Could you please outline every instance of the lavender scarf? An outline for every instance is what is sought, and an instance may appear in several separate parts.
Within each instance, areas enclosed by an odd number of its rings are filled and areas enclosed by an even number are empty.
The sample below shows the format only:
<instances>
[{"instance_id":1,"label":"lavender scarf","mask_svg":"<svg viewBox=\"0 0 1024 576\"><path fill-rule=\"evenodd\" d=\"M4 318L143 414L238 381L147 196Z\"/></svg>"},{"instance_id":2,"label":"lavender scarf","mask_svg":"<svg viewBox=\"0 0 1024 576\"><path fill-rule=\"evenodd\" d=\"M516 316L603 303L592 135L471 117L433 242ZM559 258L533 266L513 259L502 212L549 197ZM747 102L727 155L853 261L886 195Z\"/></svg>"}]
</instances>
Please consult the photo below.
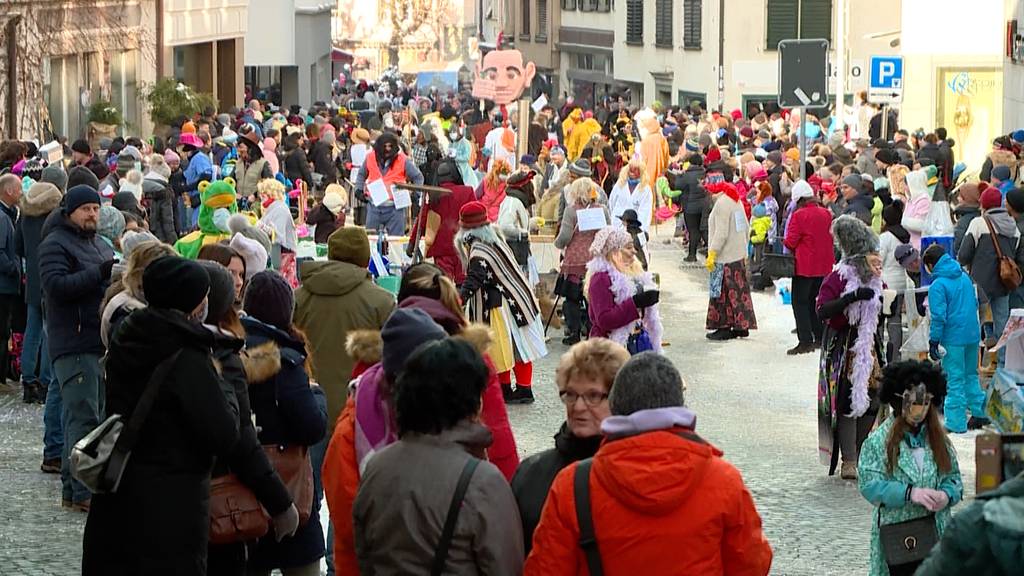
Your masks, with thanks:
<instances>
[{"instance_id":1,"label":"lavender scarf","mask_svg":"<svg viewBox=\"0 0 1024 576\"><path fill-rule=\"evenodd\" d=\"M853 354L853 365L848 367L849 379L851 383L851 417L859 417L866 413L869 406L868 385L874 365L872 350L882 304L878 297L882 292L882 280L874 276L868 283L864 283L853 266L843 261L836 268L840 278L845 282L844 295L849 294L862 287L867 287L875 291L876 297L866 300L859 300L847 306L845 313L851 326L857 329L857 338L852 348Z\"/></svg>"},{"instance_id":2,"label":"lavender scarf","mask_svg":"<svg viewBox=\"0 0 1024 576\"><path fill-rule=\"evenodd\" d=\"M594 257L587 263L587 270L590 275L602 272L608 273L611 283L611 288L616 304L620 304L632 298L636 292L634 280L616 268L605 257ZM662 328L657 304L643 311L641 324L647 330L654 352L661 354ZM610 332L609 339L625 347L635 325L631 322ZM645 289L658 289L650 272L644 272L639 276L635 278L643 284Z\"/></svg>"},{"instance_id":3,"label":"lavender scarf","mask_svg":"<svg viewBox=\"0 0 1024 576\"><path fill-rule=\"evenodd\" d=\"M366 464L375 453L398 440L397 429L392 408L382 394L381 386L385 378L382 364L378 363L369 368L353 383L355 398L355 448L357 462L360 474L364 472Z\"/></svg>"}]
</instances>

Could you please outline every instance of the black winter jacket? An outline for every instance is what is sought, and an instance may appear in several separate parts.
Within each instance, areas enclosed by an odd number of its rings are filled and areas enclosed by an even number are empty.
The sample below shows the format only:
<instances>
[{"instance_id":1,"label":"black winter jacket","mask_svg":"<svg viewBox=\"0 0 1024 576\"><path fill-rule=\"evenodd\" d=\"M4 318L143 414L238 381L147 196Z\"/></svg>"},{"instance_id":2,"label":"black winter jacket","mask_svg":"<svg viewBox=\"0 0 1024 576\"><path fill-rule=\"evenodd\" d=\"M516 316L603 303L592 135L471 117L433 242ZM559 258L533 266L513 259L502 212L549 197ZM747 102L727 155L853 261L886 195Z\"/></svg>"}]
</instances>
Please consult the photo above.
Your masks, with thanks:
<instances>
[{"instance_id":1,"label":"black winter jacket","mask_svg":"<svg viewBox=\"0 0 1024 576\"><path fill-rule=\"evenodd\" d=\"M39 247L39 272L44 294L50 358L55 361L62 356L70 354L103 354L104 348L100 335L100 305L109 282L109 276L103 277L100 265L113 259L113 249L92 231L83 231L62 214L58 213L53 222L53 228L47 231L44 224L44 238Z\"/></svg>"},{"instance_id":2,"label":"black winter jacket","mask_svg":"<svg viewBox=\"0 0 1024 576\"><path fill-rule=\"evenodd\" d=\"M293 181L300 178L310 186L313 185L312 177L306 153L300 146L287 153L284 162L284 171L287 178Z\"/></svg>"},{"instance_id":3,"label":"black winter jacket","mask_svg":"<svg viewBox=\"0 0 1024 576\"><path fill-rule=\"evenodd\" d=\"M314 170L323 176L323 188L330 184L338 182L338 174L337 167L332 157L332 147L319 140L312 148L312 161L314 165ZM312 186L312 181L308 184Z\"/></svg>"},{"instance_id":4,"label":"black winter jacket","mask_svg":"<svg viewBox=\"0 0 1024 576\"><path fill-rule=\"evenodd\" d=\"M311 387L304 365L306 354L304 345L284 332L250 317L242 319L247 336L246 340L247 350L243 359L249 386L249 398L256 424L260 444L300 445L310 447L320 442L324 438L327 428L326 402L320 387ZM283 568L301 566L314 562L323 557L325 552L325 540L319 519L319 502L314 498L309 521L300 527L294 536L277 543L272 533L262 537L254 548L249 565L261 569Z\"/></svg>"},{"instance_id":5,"label":"black winter jacket","mask_svg":"<svg viewBox=\"0 0 1024 576\"><path fill-rule=\"evenodd\" d=\"M178 238L175 225L174 208L174 197L169 182L153 174L149 174L143 182L143 199L148 213L150 230L161 242L174 245Z\"/></svg>"},{"instance_id":6,"label":"black winter jacket","mask_svg":"<svg viewBox=\"0 0 1024 576\"><path fill-rule=\"evenodd\" d=\"M701 214L709 203L709 196L703 185L703 181L706 173L702 166L695 165L691 165L688 169L676 178L675 188L681 191L681 201L683 212L690 214Z\"/></svg>"},{"instance_id":7,"label":"black winter jacket","mask_svg":"<svg viewBox=\"0 0 1024 576\"><path fill-rule=\"evenodd\" d=\"M155 368L177 350L181 353L161 386L140 433L116 494L94 494L84 534L82 575L124 576L142 574L205 575L209 521L209 480L215 456L229 454L238 440L238 414L233 389L218 376L211 355L214 338L212 332L175 310L145 308L133 312L115 332L106 363L106 413L131 417Z\"/></svg>"},{"instance_id":8,"label":"black winter jacket","mask_svg":"<svg viewBox=\"0 0 1024 576\"><path fill-rule=\"evenodd\" d=\"M62 198L62 192L52 184L41 182L33 185L20 201L21 215L16 232L15 242L18 255L24 259L24 268L26 280L25 289L25 300L29 305L40 306L43 300L39 269L39 249L42 238L42 228L48 216L59 204Z\"/></svg>"},{"instance_id":9,"label":"black winter jacket","mask_svg":"<svg viewBox=\"0 0 1024 576\"><path fill-rule=\"evenodd\" d=\"M340 226L338 218L325 206L321 203L312 209L306 217L306 222L311 225L315 225L314 238L315 243L320 244L326 243L330 235Z\"/></svg>"},{"instance_id":10,"label":"black winter jacket","mask_svg":"<svg viewBox=\"0 0 1024 576\"><path fill-rule=\"evenodd\" d=\"M539 522L548 493L555 478L561 470L574 462L595 456L603 436L588 438L578 438L569 431L567 426L564 422L558 433L554 436L555 447L529 457L520 463L511 482L511 486L519 508L523 529L524 551L528 555L532 546L532 536Z\"/></svg>"}]
</instances>

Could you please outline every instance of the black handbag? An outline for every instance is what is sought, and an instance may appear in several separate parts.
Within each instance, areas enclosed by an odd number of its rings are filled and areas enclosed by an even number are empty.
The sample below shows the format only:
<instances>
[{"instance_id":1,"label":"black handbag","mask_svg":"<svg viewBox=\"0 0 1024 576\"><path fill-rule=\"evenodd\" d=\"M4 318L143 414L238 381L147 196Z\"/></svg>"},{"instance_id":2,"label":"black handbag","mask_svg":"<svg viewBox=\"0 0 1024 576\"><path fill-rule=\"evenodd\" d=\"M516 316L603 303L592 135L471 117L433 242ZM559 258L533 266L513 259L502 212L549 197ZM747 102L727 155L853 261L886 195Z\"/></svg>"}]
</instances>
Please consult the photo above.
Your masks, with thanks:
<instances>
[{"instance_id":1,"label":"black handbag","mask_svg":"<svg viewBox=\"0 0 1024 576\"><path fill-rule=\"evenodd\" d=\"M878 517L880 540L883 555L892 575L903 574L912 574L928 555L938 540L937 528L934 514L929 514L920 518L882 526L879 512Z\"/></svg>"},{"instance_id":2,"label":"black handbag","mask_svg":"<svg viewBox=\"0 0 1024 576\"><path fill-rule=\"evenodd\" d=\"M795 257L791 254L767 253L763 254L764 259L762 269L762 274L773 278L790 278L794 276L795 272Z\"/></svg>"}]
</instances>

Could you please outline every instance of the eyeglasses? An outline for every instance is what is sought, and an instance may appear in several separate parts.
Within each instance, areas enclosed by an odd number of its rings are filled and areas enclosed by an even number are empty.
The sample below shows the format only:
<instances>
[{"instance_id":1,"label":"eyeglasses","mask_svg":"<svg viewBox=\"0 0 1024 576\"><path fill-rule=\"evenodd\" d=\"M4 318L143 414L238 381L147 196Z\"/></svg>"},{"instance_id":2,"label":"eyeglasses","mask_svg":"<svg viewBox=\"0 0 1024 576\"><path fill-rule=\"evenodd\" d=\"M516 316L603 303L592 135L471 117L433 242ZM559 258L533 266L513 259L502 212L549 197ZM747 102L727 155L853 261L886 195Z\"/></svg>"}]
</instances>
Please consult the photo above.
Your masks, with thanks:
<instances>
[{"instance_id":1,"label":"eyeglasses","mask_svg":"<svg viewBox=\"0 0 1024 576\"><path fill-rule=\"evenodd\" d=\"M565 390L558 393L561 400L566 406L571 407L576 403L577 399L582 398L587 406L596 407L609 397L609 394L596 391L589 391L581 395L572 391Z\"/></svg>"}]
</instances>

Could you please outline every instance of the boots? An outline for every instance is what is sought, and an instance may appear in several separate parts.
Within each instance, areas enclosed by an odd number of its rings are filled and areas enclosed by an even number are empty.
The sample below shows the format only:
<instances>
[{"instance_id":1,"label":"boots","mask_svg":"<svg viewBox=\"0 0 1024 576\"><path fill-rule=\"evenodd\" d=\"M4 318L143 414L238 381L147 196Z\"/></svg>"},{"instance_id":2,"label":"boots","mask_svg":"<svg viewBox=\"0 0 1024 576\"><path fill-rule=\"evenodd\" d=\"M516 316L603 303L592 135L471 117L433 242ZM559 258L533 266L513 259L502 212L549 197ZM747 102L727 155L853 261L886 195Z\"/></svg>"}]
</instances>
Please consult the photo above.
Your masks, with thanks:
<instances>
[{"instance_id":1,"label":"boots","mask_svg":"<svg viewBox=\"0 0 1024 576\"><path fill-rule=\"evenodd\" d=\"M568 333L562 340L562 344L566 346L571 346L581 341L580 333L576 332Z\"/></svg>"},{"instance_id":2,"label":"boots","mask_svg":"<svg viewBox=\"0 0 1024 576\"><path fill-rule=\"evenodd\" d=\"M502 383L501 387L503 398L506 404L508 404L512 398L513 392L512 385Z\"/></svg>"},{"instance_id":3,"label":"boots","mask_svg":"<svg viewBox=\"0 0 1024 576\"><path fill-rule=\"evenodd\" d=\"M841 464L841 471L840 475L843 480L857 480L858 476L857 463L843 460Z\"/></svg>"},{"instance_id":4,"label":"boots","mask_svg":"<svg viewBox=\"0 0 1024 576\"><path fill-rule=\"evenodd\" d=\"M521 386L517 385L515 389L513 390L510 398L507 402L507 404L531 404L535 401L531 386Z\"/></svg>"},{"instance_id":5,"label":"boots","mask_svg":"<svg viewBox=\"0 0 1024 576\"><path fill-rule=\"evenodd\" d=\"M36 388L35 383L29 382L23 382L22 385L23 391L22 402L25 404L32 404L36 402Z\"/></svg>"}]
</instances>

